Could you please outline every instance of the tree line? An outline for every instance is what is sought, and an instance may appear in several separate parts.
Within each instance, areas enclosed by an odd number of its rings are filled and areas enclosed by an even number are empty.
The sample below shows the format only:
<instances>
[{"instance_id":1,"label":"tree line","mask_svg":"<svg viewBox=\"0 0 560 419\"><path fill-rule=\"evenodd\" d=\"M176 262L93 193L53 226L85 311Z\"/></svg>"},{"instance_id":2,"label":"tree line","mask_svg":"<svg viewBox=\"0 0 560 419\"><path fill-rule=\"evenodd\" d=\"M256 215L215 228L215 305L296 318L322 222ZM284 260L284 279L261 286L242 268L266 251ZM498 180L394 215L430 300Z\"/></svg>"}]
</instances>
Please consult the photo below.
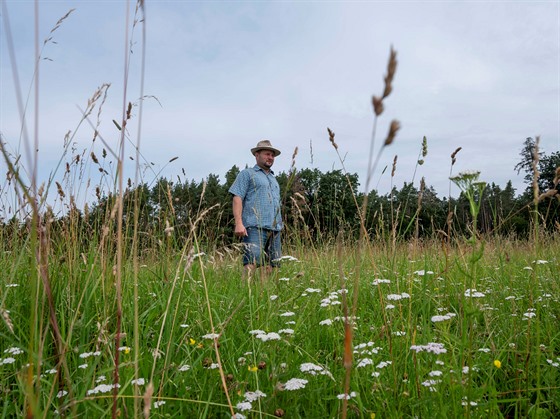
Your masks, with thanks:
<instances>
[{"instance_id":1,"label":"tree line","mask_svg":"<svg viewBox=\"0 0 560 419\"><path fill-rule=\"evenodd\" d=\"M220 247L235 243L231 196L228 191L240 170L236 165L226 173L223 183L217 174L210 174L202 181L160 178L151 188L146 184L128 187L124 192L123 209L123 227L126 231L125 237L135 237L139 248L150 247L155 240L179 245L195 224L201 241L207 246ZM298 240L329 240L342 234L348 238L358 237L360 227L360 211L366 197L359 189L358 175L337 170L322 172L318 169L305 168L276 174L281 190L283 214L286 227L286 236ZM527 238L536 219L543 230L554 231L560 229L560 152L535 154L535 140L528 138L521 153L521 159L515 168L525 172L526 189L517 195L510 180L503 188L493 183L487 184L480 197L481 206L477 222L478 234L495 234ZM463 192L456 198L438 196L433 187L405 182L400 188L394 187L388 194L380 195L374 190L368 193L363 221L370 237L378 239L399 239L445 237L467 235L472 225L469 203ZM76 235L86 241L116 229L115 210L116 194L107 194L85 209L72 208L61 217L45 216L54 220L52 230ZM9 222L3 222L3 231L7 230ZM539 174L538 178L533 177L536 169ZM536 197L534 179L538 190Z\"/></svg>"}]
</instances>

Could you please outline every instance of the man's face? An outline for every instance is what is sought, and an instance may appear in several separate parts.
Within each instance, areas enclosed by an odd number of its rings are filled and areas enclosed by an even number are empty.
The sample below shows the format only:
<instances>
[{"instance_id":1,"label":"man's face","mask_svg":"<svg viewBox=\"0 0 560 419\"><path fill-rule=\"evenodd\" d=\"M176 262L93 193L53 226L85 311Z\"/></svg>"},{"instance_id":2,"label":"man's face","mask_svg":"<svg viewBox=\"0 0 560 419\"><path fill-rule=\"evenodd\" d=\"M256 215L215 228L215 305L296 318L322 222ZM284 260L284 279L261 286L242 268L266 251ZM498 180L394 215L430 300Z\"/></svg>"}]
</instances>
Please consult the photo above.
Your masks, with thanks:
<instances>
[{"instance_id":1,"label":"man's face","mask_svg":"<svg viewBox=\"0 0 560 419\"><path fill-rule=\"evenodd\" d=\"M257 165L263 169L268 170L271 168L274 162L275 157L273 152L269 150L261 150L255 154Z\"/></svg>"}]
</instances>

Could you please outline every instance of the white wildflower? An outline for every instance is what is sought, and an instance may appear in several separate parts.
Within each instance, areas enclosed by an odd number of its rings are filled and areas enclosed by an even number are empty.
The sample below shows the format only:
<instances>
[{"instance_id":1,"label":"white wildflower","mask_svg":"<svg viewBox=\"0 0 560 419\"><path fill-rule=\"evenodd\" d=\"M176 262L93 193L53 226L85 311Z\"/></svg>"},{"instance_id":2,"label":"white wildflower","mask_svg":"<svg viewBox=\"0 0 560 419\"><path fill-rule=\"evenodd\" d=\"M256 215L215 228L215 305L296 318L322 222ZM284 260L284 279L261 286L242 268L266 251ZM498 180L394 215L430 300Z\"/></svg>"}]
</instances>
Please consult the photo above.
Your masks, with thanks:
<instances>
[{"instance_id":1,"label":"white wildflower","mask_svg":"<svg viewBox=\"0 0 560 419\"><path fill-rule=\"evenodd\" d=\"M120 388L120 384L116 383L118 384L101 384L97 386L93 389L87 391L87 396L94 394L102 393L106 393L110 392L113 388Z\"/></svg>"},{"instance_id":2,"label":"white wildflower","mask_svg":"<svg viewBox=\"0 0 560 419\"><path fill-rule=\"evenodd\" d=\"M484 296L486 295L481 292L479 292L475 289L467 289L464 294L465 297L478 298L479 298L486 297Z\"/></svg>"},{"instance_id":3,"label":"white wildflower","mask_svg":"<svg viewBox=\"0 0 560 419\"><path fill-rule=\"evenodd\" d=\"M242 411L247 411L251 410L252 406L252 405L250 402L246 401L242 402L241 402L236 405L236 409Z\"/></svg>"},{"instance_id":4,"label":"white wildflower","mask_svg":"<svg viewBox=\"0 0 560 419\"><path fill-rule=\"evenodd\" d=\"M208 339L210 340L219 338L220 335L216 333L210 333L203 336L202 335L202 339Z\"/></svg>"},{"instance_id":5,"label":"white wildflower","mask_svg":"<svg viewBox=\"0 0 560 419\"><path fill-rule=\"evenodd\" d=\"M68 392L64 390L60 390L57 394L56 396L57 398L61 398L68 394Z\"/></svg>"},{"instance_id":6,"label":"white wildflower","mask_svg":"<svg viewBox=\"0 0 560 419\"><path fill-rule=\"evenodd\" d=\"M264 342L271 340L279 340L282 338L281 337L278 333L274 332L271 332L267 334L262 334L256 335L256 337Z\"/></svg>"},{"instance_id":7,"label":"white wildflower","mask_svg":"<svg viewBox=\"0 0 560 419\"><path fill-rule=\"evenodd\" d=\"M316 375L317 373L321 373L324 369L323 367L312 363L304 363L300 365L300 371L308 373L312 375Z\"/></svg>"},{"instance_id":8,"label":"white wildflower","mask_svg":"<svg viewBox=\"0 0 560 419\"><path fill-rule=\"evenodd\" d=\"M362 368L367 366L368 365L372 365L373 363L372 359L368 358L364 358L360 360L359 360L356 366L356 368Z\"/></svg>"},{"instance_id":9,"label":"white wildflower","mask_svg":"<svg viewBox=\"0 0 560 419\"><path fill-rule=\"evenodd\" d=\"M340 400L344 400L344 399L348 400L356 397L357 395L357 393L353 391L349 394L341 394L337 395L337 398Z\"/></svg>"},{"instance_id":10,"label":"white wildflower","mask_svg":"<svg viewBox=\"0 0 560 419\"><path fill-rule=\"evenodd\" d=\"M297 378L292 378L285 383L284 388L286 390L292 391L304 388L308 382L308 380Z\"/></svg>"},{"instance_id":11,"label":"white wildflower","mask_svg":"<svg viewBox=\"0 0 560 419\"><path fill-rule=\"evenodd\" d=\"M372 283L372 285L376 285L383 284L383 283L388 284L392 282L388 279L382 279L376 278Z\"/></svg>"},{"instance_id":12,"label":"white wildflower","mask_svg":"<svg viewBox=\"0 0 560 419\"><path fill-rule=\"evenodd\" d=\"M263 398L268 396L260 390L257 390L253 392L246 392L244 395L246 401L251 402L258 400L259 398Z\"/></svg>"}]
</instances>

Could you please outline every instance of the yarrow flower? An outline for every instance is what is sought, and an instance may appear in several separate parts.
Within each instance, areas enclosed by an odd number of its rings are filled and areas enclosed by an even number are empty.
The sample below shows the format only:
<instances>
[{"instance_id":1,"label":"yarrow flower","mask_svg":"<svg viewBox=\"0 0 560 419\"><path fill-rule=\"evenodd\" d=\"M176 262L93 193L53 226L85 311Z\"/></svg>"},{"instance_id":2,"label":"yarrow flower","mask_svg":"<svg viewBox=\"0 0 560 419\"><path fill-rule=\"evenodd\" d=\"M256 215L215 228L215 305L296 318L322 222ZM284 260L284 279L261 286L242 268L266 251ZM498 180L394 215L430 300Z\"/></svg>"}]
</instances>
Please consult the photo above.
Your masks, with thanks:
<instances>
[{"instance_id":1,"label":"yarrow flower","mask_svg":"<svg viewBox=\"0 0 560 419\"><path fill-rule=\"evenodd\" d=\"M448 313L444 315L436 315L431 317L431 321L434 322L440 322L448 320L449 320L457 315L454 313Z\"/></svg>"},{"instance_id":2,"label":"yarrow flower","mask_svg":"<svg viewBox=\"0 0 560 419\"><path fill-rule=\"evenodd\" d=\"M560 362L557 362L551 359L548 359L546 360L548 364L554 367L558 367L560 366ZM560 357L556 360L560 361Z\"/></svg>"},{"instance_id":3,"label":"yarrow flower","mask_svg":"<svg viewBox=\"0 0 560 419\"><path fill-rule=\"evenodd\" d=\"M80 358L85 359L89 357L95 356L99 356L101 353L100 351L97 351L93 352L86 352L79 355Z\"/></svg>"},{"instance_id":4,"label":"yarrow flower","mask_svg":"<svg viewBox=\"0 0 560 419\"><path fill-rule=\"evenodd\" d=\"M143 378L139 378L137 379L133 379L131 382L131 384L140 386L145 384L145 379Z\"/></svg>"},{"instance_id":5,"label":"yarrow flower","mask_svg":"<svg viewBox=\"0 0 560 419\"><path fill-rule=\"evenodd\" d=\"M351 398L355 398L357 395L357 393L353 391L349 394L341 394L337 395L337 398L340 400L345 400L343 399L350 400Z\"/></svg>"},{"instance_id":6,"label":"yarrow flower","mask_svg":"<svg viewBox=\"0 0 560 419\"><path fill-rule=\"evenodd\" d=\"M242 411L247 411L251 410L252 406L252 405L250 402L246 401L242 402L241 402L236 405L236 409Z\"/></svg>"},{"instance_id":7,"label":"yarrow flower","mask_svg":"<svg viewBox=\"0 0 560 419\"><path fill-rule=\"evenodd\" d=\"M113 389L114 388L120 388L120 384L116 383L118 384L101 384L97 386L93 389L87 391L87 396L94 394L103 393L107 393Z\"/></svg>"},{"instance_id":8,"label":"yarrow flower","mask_svg":"<svg viewBox=\"0 0 560 419\"><path fill-rule=\"evenodd\" d=\"M435 273L432 271L419 270L412 273L419 276L432 275Z\"/></svg>"},{"instance_id":9,"label":"yarrow flower","mask_svg":"<svg viewBox=\"0 0 560 419\"><path fill-rule=\"evenodd\" d=\"M293 378L289 380L284 384L284 389L287 390L291 391L300 389L305 388L305 387L308 382L308 380L297 378Z\"/></svg>"},{"instance_id":10,"label":"yarrow flower","mask_svg":"<svg viewBox=\"0 0 560 419\"><path fill-rule=\"evenodd\" d=\"M185 364L181 366L178 369L178 371L183 372L190 370L190 365Z\"/></svg>"},{"instance_id":11,"label":"yarrow flower","mask_svg":"<svg viewBox=\"0 0 560 419\"><path fill-rule=\"evenodd\" d=\"M338 300L339 296L337 292L331 292L327 297L321 300L320 306L322 307L326 307L334 305L339 305L342 303Z\"/></svg>"},{"instance_id":12,"label":"yarrow flower","mask_svg":"<svg viewBox=\"0 0 560 419\"><path fill-rule=\"evenodd\" d=\"M410 295L408 293L404 292L400 294L390 294L386 296L387 300L392 300L397 301L403 299L409 299L410 297Z\"/></svg>"},{"instance_id":13,"label":"yarrow flower","mask_svg":"<svg viewBox=\"0 0 560 419\"><path fill-rule=\"evenodd\" d=\"M263 398L268 396L260 390L256 390L256 391L252 392L254 391L246 392L244 395L246 401L251 402L258 400L259 398Z\"/></svg>"},{"instance_id":14,"label":"yarrow flower","mask_svg":"<svg viewBox=\"0 0 560 419\"><path fill-rule=\"evenodd\" d=\"M156 409L157 409L161 406L166 404L166 401L156 401L153 403L153 407Z\"/></svg>"},{"instance_id":15,"label":"yarrow flower","mask_svg":"<svg viewBox=\"0 0 560 419\"><path fill-rule=\"evenodd\" d=\"M220 335L216 333L210 333L203 336L202 337L203 339L207 339L211 340L214 339L219 338Z\"/></svg>"},{"instance_id":16,"label":"yarrow flower","mask_svg":"<svg viewBox=\"0 0 560 419\"><path fill-rule=\"evenodd\" d=\"M392 282L388 279L382 279L376 278L372 283L372 285L376 285L383 284L383 283L388 284Z\"/></svg>"},{"instance_id":17,"label":"yarrow flower","mask_svg":"<svg viewBox=\"0 0 560 419\"><path fill-rule=\"evenodd\" d=\"M486 295L481 292L479 292L475 289L467 289L464 294L465 297L478 298L479 298L486 297L484 296Z\"/></svg>"},{"instance_id":18,"label":"yarrow flower","mask_svg":"<svg viewBox=\"0 0 560 419\"><path fill-rule=\"evenodd\" d=\"M262 340L264 342L271 340L279 340L282 338L281 337L278 333L274 332L270 332L270 333L261 334L257 334L255 337L258 339Z\"/></svg>"},{"instance_id":19,"label":"yarrow flower","mask_svg":"<svg viewBox=\"0 0 560 419\"><path fill-rule=\"evenodd\" d=\"M300 371L308 373L312 375L316 375L316 374L321 372L325 369L323 367L312 363L304 363L300 365Z\"/></svg>"},{"instance_id":20,"label":"yarrow flower","mask_svg":"<svg viewBox=\"0 0 560 419\"><path fill-rule=\"evenodd\" d=\"M290 317L295 315L295 313L293 312L285 312L281 314L280 313L280 317Z\"/></svg>"},{"instance_id":21,"label":"yarrow flower","mask_svg":"<svg viewBox=\"0 0 560 419\"><path fill-rule=\"evenodd\" d=\"M416 351L417 353L420 352L424 351L429 352L436 354L446 353L447 351L442 343L437 343L431 342L426 345L412 345L410 349Z\"/></svg>"},{"instance_id":22,"label":"yarrow flower","mask_svg":"<svg viewBox=\"0 0 560 419\"><path fill-rule=\"evenodd\" d=\"M421 383L423 386L428 387L430 391L434 392L437 391L435 387L437 384L441 383L441 380L430 379Z\"/></svg>"},{"instance_id":23,"label":"yarrow flower","mask_svg":"<svg viewBox=\"0 0 560 419\"><path fill-rule=\"evenodd\" d=\"M14 355L18 355L23 353L23 350L17 347L11 347L5 350L4 349L4 353L6 353Z\"/></svg>"},{"instance_id":24,"label":"yarrow flower","mask_svg":"<svg viewBox=\"0 0 560 419\"><path fill-rule=\"evenodd\" d=\"M362 368L367 366L368 365L372 365L373 363L372 359L368 358L364 358L360 360L359 360L356 366L356 368Z\"/></svg>"},{"instance_id":25,"label":"yarrow flower","mask_svg":"<svg viewBox=\"0 0 560 419\"><path fill-rule=\"evenodd\" d=\"M392 361L382 361L375 367L378 369L382 369L392 364Z\"/></svg>"},{"instance_id":26,"label":"yarrow flower","mask_svg":"<svg viewBox=\"0 0 560 419\"><path fill-rule=\"evenodd\" d=\"M326 319L321 321L320 320L319 325L325 325L329 326L333 324L333 321L330 319Z\"/></svg>"}]
</instances>

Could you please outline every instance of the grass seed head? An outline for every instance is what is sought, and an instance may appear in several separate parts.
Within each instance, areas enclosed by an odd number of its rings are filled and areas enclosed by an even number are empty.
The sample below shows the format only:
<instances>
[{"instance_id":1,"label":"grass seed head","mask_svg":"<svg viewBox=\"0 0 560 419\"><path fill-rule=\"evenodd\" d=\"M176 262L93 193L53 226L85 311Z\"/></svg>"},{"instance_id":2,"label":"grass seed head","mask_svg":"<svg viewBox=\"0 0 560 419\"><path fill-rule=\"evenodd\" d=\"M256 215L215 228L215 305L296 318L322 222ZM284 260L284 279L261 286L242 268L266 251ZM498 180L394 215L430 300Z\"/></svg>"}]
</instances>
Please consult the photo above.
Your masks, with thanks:
<instances>
[{"instance_id":1,"label":"grass seed head","mask_svg":"<svg viewBox=\"0 0 560 419\"><path fill-rule=\"evenodd\" d=\"M394 177L396 170L398 155L395 155L392 166L391 177Z\"/></svg>"},{"instance_id":2,"label":"grass seed head","mask_svg":"<svg viewBox=\"0 0 560 419\"><path fill-rule=\"evenodd\" d=\"M388 96L392 91L392 83L397 66L396 51L391 47L390 55L387 70L387 74L384 80L385 82L385 86L383 94L382 99Z\"/></svg>"},{"instance_id":3,"label":"grass seed head","mask_svg":"<svg viewBox=\"0 0 560 419\"><path fill-rule=\"evenodd\" d=\"M393 120L390 125L389 132L386 139L384 143L384 147L389 145L393 142L396 135L401 126L400 127L400 123L396 120Z\"/></svg>"},{"instance_id":4,"label":"grass seed head","mask_svg":"<svg viewBox=\"0 0 560 419\"><path fill-rule=\"evenodd\" d=\"M456 156L458 153L462 148L463 147L458 147L451 155L452 163L452 167L456 162Z\"/></svg>"},{"instance_id":5,"label":"grass seed head","mask_svg":"<svg viewBox=\"0 0 560 419\"><path fill-rule=\"evenodd\" d=\"M338 150L338 146L334 140L335 134L331 129L327 127L328 132L329 136L329 140L335 149Z\"/></svg>"},{"instance_id":6,"label":"grass seed head","mask_svg":"<svg viewBox=\"0 0 560 419\"><path fill-rule=\"evenodd\" d=\"M384 109L384 104L383 106L382 98L380 98L376 96L372 96L372 103L375 115L377 116L381 115Z\"/></svg>"}]
</instances>

